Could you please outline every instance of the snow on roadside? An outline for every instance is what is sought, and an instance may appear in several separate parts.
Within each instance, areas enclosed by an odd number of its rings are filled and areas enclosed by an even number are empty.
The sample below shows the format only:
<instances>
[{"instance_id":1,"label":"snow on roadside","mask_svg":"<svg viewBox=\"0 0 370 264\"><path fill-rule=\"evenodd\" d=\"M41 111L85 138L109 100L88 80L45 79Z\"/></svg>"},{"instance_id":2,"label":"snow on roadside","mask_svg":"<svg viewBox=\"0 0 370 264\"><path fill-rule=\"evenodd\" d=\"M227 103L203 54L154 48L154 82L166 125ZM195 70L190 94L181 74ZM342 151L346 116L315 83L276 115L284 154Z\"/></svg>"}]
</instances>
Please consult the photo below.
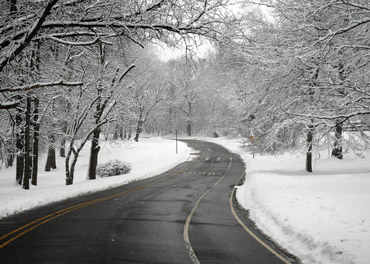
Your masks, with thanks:
<instances>
[{"instance_id":1,"label":"snow on roadside","mask_svg":"<svg viewBox=\"0 0 370 264\"><path fill-rule=\"evenodd\" d=\"M245 183L238 188L237 195L238 202L249 211L251 219L255 221L258 227L293 254L300 258L303 263L314 264L354 263L359 264L369 263L370 255L370 152L362 159L347 153L342 161L329 157L323 153L314 162L314 173L308 173L304 171L305 157L288 154L273 156L266 155L253 157L241 148L240 140L234 140L205 138L205 140L217 143L236 153L240 154L246 163L247 169Z\"/></svg>"},{"instance_id":2,"label":"snow on roadside","mask_svg":"<svg viewBox=\"0 0 370 264\"><path fill-rule=\"evenodd\" d=\"M191 150L184 142L178 142L178 154L175 153L175 141L158 138L141 138L139 142L119 142L113 143L105 142L101 142L102 147L99 154L99 164L107 162L108 160L119 159L130 163L132 167L131 173L125 175L89 180L86 179L88 165L89 151L88 145L84 149L76 165L74 184L69 186L65 186L64 159L58 157L57 164L57 169L50 172L44 172L42 169L45 163L45 157L39 161L39 167L38 186L31 186L29 191L24 190L15 183L15 167L0 170L0 219L21 211L64 199L81 195L118 186L157 175L170 169L180 163L189 159Z\"/></svg>"}]
</instances>

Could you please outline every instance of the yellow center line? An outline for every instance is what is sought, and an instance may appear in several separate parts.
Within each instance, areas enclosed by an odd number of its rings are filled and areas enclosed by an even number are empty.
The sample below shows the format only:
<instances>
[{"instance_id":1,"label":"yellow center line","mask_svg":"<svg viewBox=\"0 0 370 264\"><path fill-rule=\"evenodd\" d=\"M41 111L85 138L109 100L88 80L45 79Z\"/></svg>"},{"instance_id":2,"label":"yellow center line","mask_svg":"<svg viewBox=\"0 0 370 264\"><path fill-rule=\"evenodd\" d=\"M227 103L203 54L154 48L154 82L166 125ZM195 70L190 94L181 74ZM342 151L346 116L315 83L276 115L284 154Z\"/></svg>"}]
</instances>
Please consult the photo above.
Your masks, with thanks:
<instances>
[{"instance_id":1,"label":"yellow center line","mask_svg":"<svg viewBox=\"0 0 370 264\"><path fill-rule=\"evenodd\" d=\"M263 241L249 229L237 215L233 205L233 198L235 194L235 189L234 187L231 193L229 201L230 205L230 208L234 217L248 234L251 236L264 247L279 259L284 263L287 264L292 264L289 261L278 253ZM238 181L245 175L245 172L244 172Z\"/></svg>"},{"instance_id":2,"label":"yellow center line","mask_svg":"<svg viewBox=\"0 0 370 264\"><path fill-rule=\"evenodd\" d=\"M111 195L86 202L75 205L52 213L33 221L26 224L0 237L0 241L18 232L18 234L12 237L1 244L0 245L0 249L3 248L10 243L18 238L31 231L39 226L57 218L61 216L76 210L84 207L102 202L113 198L121 196L126 194L149 186L158 183L162 182L179 175L187 170L183 170L162 178L158 180L153 181L146 184L142 185ZM19 233L22 229L25 231Z\"/></svg>"}]
</instances>

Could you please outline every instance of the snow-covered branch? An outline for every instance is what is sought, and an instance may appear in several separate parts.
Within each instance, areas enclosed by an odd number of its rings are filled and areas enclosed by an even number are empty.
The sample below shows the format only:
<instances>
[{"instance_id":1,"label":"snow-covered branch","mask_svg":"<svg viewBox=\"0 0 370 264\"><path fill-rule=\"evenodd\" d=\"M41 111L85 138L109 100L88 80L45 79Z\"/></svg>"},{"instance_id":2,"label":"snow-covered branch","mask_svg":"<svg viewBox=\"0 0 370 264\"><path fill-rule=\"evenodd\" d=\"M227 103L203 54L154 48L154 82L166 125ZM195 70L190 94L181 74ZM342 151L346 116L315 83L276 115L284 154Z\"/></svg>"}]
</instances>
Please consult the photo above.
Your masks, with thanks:
<instances>
[{"instance_id":1,"label":"snow-covered branch","mask_svg":"<svg viewBox=\"0 0 370 264\"><path fill-rule=\"evenodd\" d=\"M76 27L83 28L108 28L115 29L113 28L130 29L147 29L151 30L156 31L164 30L180 34L187 33L194 33L204 27L201 25L195 25L179 26L179 27L169 24L155 24L141 23L119 22L115 21L101 22L94 22L72 21L51 21L43 23L42 28L72 28Z\"/></svg>"},{"instance_id":2,"label":"snow-covered branch","mask_svg":"<svg viewBox=\"0 0 370 264\"><path fill-rule=\"evenodd\" d=\"M124 72L123 72L118 80L115 84L115 86L119 84L122 80L135 66L135 64L130 65Z\"/></svg>"},{"instance_id":3,"label":"snow-covered branch","mask_svg":"<svg viewBox=\"0 0 370 264\"><path fill-rule=\"evenodd\" d=\"M10 109L14 108L18 106L20 102L18 99L17 101L13 101L0 103L0 110L3 110Z\"/></svg>"},{"instance_id":4,"label":"snow-covered branch","mask_svg":"<svg viewBox=\"0 0 370 264\"><path fill-rule=\"evenodd\" d=\"M3 68L10 62L18 56L28 45L40 30L42 25L46 19L54 5L59 1L57 0L49 0L44 9L44 10L40 16L34 23L20 41L18 41L16 45L9 51L7 55L0 59L0 72L2 72Z\"/></svg>"},{"instance_id":5,"label":"snow-covered branch","mask_svg":"<svg viewBox=\"0 0 370 264\"><path fill-rule=\"evenodd\" d=\"M75 46L86 46L95 44L100 38L98 37L94 39L91 41L79 42L75 42L63 40L52 36L47 36L49 37L45 37L50 39L66 45Z\"/></svg>"},{"instance_id":6,"label":"snow-covered branch","mask_svg":"<svg viewBox=\"0 0 370 264\"><path fill-rule=\"evenodd\" d=\"M293 113L286 111L287 114L295 116L303 117L309 119L313 119L313 118L317 119L328 120L341 120L341 122L343 122L353 117L357 116L370 115L370 111L362 111L354 112L347 114L329 115L313 115L309 114Z\"/></svg>"},{"instance_id":7,"label":"snow-covered branch","mask_svg":"<svg viewBox=\"0 0 370 264\"><path fill-rule=\"evenodd\" d=\"M59 81L43 83L36 83L18 87L10 88L6 88L0 89L0 93L9 92L26 91L34 89L47 87L56 86L80 86L84 84L81 82L68 82L61 80Z\"/></svg>"},{"instance_id":8,"label":"snow-covered branch","mask_svg":"<svg viewBox=\"0 0 370 264\"><path fill-rule=\"evenodd\" d=\"M333 32L330 32L325 36L321 38L317 41L316 40L315 45L326 40L328 40L328 42L330 42L334 39L333 38L339 35L343 34L356 28L360 26L365 24L370 23L370 19L366 19L359 21L355 21L347 27L341 28Z\"/></svg>"}]
</instances>

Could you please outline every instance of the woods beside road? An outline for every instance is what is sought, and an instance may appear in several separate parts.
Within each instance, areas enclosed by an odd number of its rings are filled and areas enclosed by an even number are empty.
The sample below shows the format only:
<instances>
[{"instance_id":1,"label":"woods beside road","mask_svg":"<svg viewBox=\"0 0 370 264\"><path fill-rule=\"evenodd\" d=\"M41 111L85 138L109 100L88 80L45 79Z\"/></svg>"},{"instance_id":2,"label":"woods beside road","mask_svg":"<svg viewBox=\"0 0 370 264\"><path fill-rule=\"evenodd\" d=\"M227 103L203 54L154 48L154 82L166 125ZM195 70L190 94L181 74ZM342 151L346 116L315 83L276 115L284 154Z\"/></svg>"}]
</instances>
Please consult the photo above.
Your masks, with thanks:
<instances>
[{"instance_id":1,"label":"woods beside road","mask_svg":"<svg viewBox=\"0 0 370 264\"><path fill-rule=\"evenodd\" d=\"M16 165L15 180L26 189L37 184L39 153L48 153L45 171L55 168L55 155L65 157L65 183L70 186L74 181L74 170L81 150L88 140L92 140L88 176L91 180L95 179L101 136L111 139L139 139L142 131L154 135L172 135L176 130L187 135L231 135L257 139L253 145L255 152L277 153L306 147L306 158L302 166L309 172L313 171L313 155L328 147L333 155L342 160L347 148L361 153L363 141L369 143L369 137L365 132L369 130L369 48L370 6L367 0L297 2L292 0L276 1L267 0L234 2L226 0L199 1L195 0L182 2L165 0L141 1L107 1L103 4L95 1L44 1L12 0L1 2L0 34L0 162L4 167ZM158 46L168 52L175 50L179 56L159 56ZM353 131L351 138L344 137L345 131ZM206 52L200 53L201 46L207 46Z\"/></svg>"},{"instance_id":2,"label":"woods beside road","mask_svg":"<svg viewBox=\"0 0 370 264\"><path fill-rule=\"evenodd\" d=\"M58 172L58 185L62 181L78 194L80 190L102 183L98 167L105 158L105 149L122 142L133 144L144 142L143 135L155 137L182 137L207 136L236 138L244 144L254 160L274 164L269 171L257 179L251 172L251 187L244 186L245 207L251 212L251 218L260 223L260 228L273 237L297 236L308 240L297 249L291 243L287 247L307 262L363 263L367 255L362 246L368 229L368 215L360 209L345 210L338 203L364 205L358 195L368 196L363 190L369 170L363 161L368 161L370 144L370 34L370 2L366 0L318 0L306 1L282 0L191 0L187 1L167 0L94 1L66 0L5 0L0 2L0 181L6 182L5 186L17 189L20 197L42 197L23 200L20 210L36 205L45 197L42 191L44 184L55 179L48 176ZM314 199L307 201L280 185L290 198L310 205L313 213L323 197L331 201L318 210L324 221L334 222L333 216L343 220L336 227L347 231L329 238L311 238L311 227L298 228L287 214L269 210L270 200L282 194L275 192L266 200L261 198L261 187L274 190L277 178L293 189L299 189ZM276 221L288 231L266 228ZM340 197L332 186L351 195ZM303 183L313 187L313 193L299 186ZM295 177L274 177L281 175L296 175L297 170L302 182ZM114 164L130 169L121 160ZM317 251L302 250L308 244ZM82 165L87 166L83 176L79 171ZM279 162L287 164L278 172ZM318 228L317 234L327 233ZM296 160L287 154L297 155ZM257 170L264 170L257 164Z\"/></svg>"},{"instance_id":3,"label":"woods beside road","mask_svg":"<svg viewBox=\"0 0 370 264\"><path fill-rule=\"evenodd\" d=\"M313 175L302 170L300 164L304 157L304 151L300 154L268 155L254 155L243 146L241 139L233 140L222 138L201 138L222 145L231 151L240 155L246 164L245 183L237 188L236 196L240 204L249 211L249 216L262 231L299 258L304 263L366 263L368 256L367 248L370 217L367 210L362 209L368 207L369 167L369 155L362 159L351 154L341 161L329 157L328 152L315 157L314 169L318 171ZM23 210L76 196L84 197L89 193L156 175L184 161L200 157L197 151L188 148L179 141L179 154L175 155L175 141L169 140L143 138L140 143L118 144L107 143L102 149L102 164L113 157L131 162L132 170L129 174L90 181L86 179L88 156L88 145L84 151L77 169L76 183L72 186L64 186L63 169L56 169L40 177L40 186L31 188L31 192L26 192L14 184L12 168L2 171L0 192L2 201L0 211L2 217L22 212ZM204 154L202 162L208 157L206 164L212 162L209 152ZM226 189L223 195L227 195L231 191ZM6 223L8 218L3 218L2 223ZM217 156L212 160L217 163ZM222 176L214 173L213 177ZM243 212L240 217L245 217Z\"/></svg>"}]
</instances>

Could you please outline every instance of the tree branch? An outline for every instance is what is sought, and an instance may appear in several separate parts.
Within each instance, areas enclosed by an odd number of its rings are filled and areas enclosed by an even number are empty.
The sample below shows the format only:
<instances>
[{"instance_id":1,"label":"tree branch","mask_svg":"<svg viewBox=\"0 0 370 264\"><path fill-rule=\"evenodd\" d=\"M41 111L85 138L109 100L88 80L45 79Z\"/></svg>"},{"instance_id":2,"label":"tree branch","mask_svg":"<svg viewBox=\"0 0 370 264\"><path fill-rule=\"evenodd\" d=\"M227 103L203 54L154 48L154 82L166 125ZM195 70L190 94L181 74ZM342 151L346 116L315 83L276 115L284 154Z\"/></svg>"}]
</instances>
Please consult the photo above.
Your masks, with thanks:
<instances>
[{"instance_id":1,"label":"tree branch","mask_svg":"<svg viewBox=\"0 0 370 264\"><path fill-rule=\"evenodd\" d=\"M14 59L26 48L33 38L34 38L41 28L42 25L49 14L54 5L59 1L57 0L50 0L46 5L45 9L44 10L39 19L36 20L36 21L24 36L14 48L10 51L8 55L1 58L0 63L0 72L2 72L3 68L10 62Z\"/></svg>"},{"instance_id":2,"label":"tree branch","mask_svg":"<svg viewBox=\"0 0 370 264\"><path fill-rule=\"evenodd\" d=\"M99 37L98 37L91 41L81 42L75 42L62 40L58 38L51 36L46 36L46 38L53 40L66 45L75 46L86 46L95 44L99 39ZM111 42L110 44L112 44Z\"/></svg>"},{"instance_id":3,"label":"tree branch","mask_svg":"<svg viewBox=\"0 0 370 264\"><path fill-rule=\"evenodd\" d=\"M15 108L19 105L20 101L12 101L10 102L0 103L0 110L5 110Z\"/></svg>"},{"instance_id":4,"label":"tree branch","mask_svg":"<svg viewBox=\"0 0 370 264\"><path fill-rule=\"evenodd\" d=\"M59 81L46 83L36 83L19 87L12 88L8 88L0 89L0 93L8 92L25 91L26 91L39 88L55 86L79 86L84 84L81 82L66 82L62 80Z\"/></svg>"}]
</instances>

